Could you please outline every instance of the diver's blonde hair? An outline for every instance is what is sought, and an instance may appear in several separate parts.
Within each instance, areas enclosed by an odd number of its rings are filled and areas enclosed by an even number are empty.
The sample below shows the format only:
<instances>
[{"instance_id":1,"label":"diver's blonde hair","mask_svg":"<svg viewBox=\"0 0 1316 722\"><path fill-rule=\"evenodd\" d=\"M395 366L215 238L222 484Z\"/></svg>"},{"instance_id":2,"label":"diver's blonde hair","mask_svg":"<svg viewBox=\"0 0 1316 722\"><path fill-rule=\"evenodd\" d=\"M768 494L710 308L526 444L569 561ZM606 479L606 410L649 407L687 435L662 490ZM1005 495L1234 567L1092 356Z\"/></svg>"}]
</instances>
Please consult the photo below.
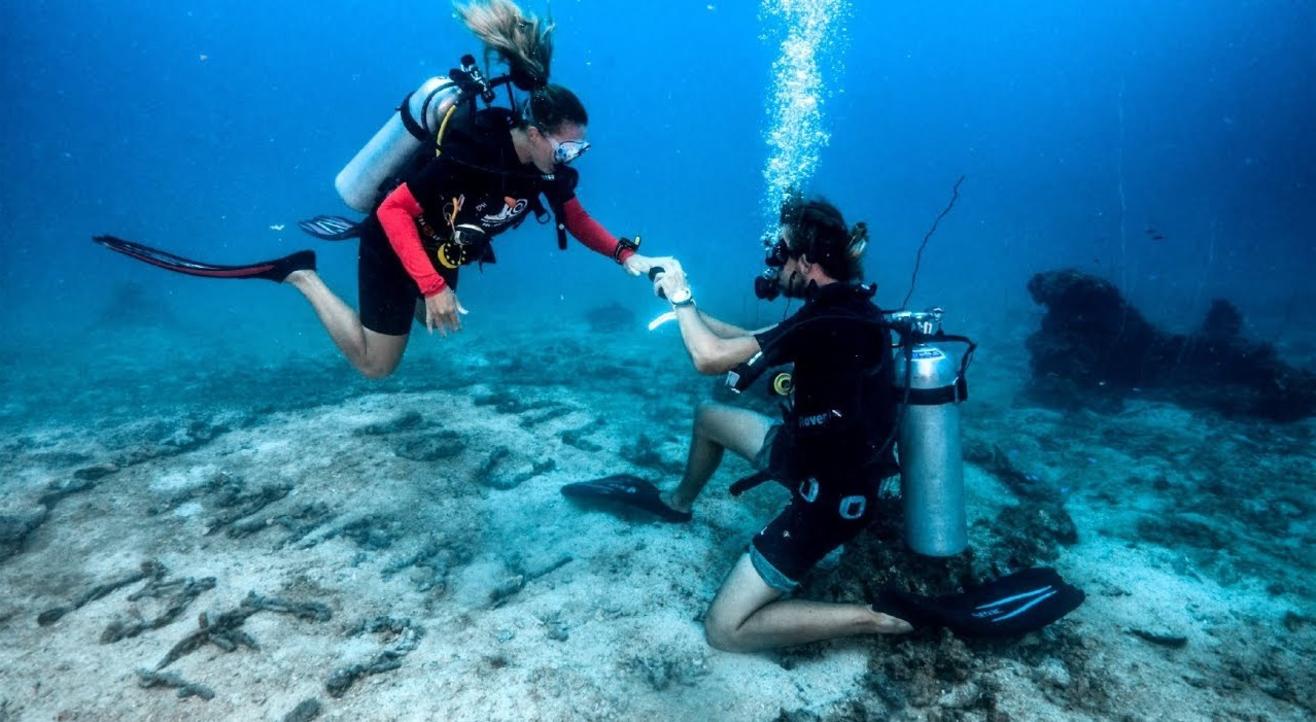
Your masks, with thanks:
<instances>
[{"instance_id":1,"label":"diver's blonde hair","mask_svg":"<svg viewBox=\"0 0 1316 722\"><path fill-rule=\"evenodd\" d=\"M455 4L455 11L464 24L484 43L486 50L486 63L491 52L508 65L513 83L522 90L531 91L547 86L552 50L551 34L555 26L551 20L542 20L533 14L527 14L511 0L477 0L464 4Z\"/></svg>"}]
</instances>

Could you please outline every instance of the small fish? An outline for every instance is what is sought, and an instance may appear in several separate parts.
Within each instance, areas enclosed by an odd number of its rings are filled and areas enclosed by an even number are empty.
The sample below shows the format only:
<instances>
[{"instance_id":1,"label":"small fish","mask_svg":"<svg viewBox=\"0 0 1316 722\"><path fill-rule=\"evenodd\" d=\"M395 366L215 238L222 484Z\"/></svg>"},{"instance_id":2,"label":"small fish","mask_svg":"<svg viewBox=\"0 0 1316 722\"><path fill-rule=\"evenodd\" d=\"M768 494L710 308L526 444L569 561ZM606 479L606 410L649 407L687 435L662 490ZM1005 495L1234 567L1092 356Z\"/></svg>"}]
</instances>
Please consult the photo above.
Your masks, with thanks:
<instances>
[{"instance_id":1,"label":"small fish","mask_svg":"<svg viewBox=\"0 0 1316 722\"><path fill-rule=\"evenodd\" d=\"M273 231L280 232L285 229L285 224L275 224L267 227Z\"/></svg>"},{"instance_id":2,"label":"small fish","mask_svg":"<svg viewBox=\"0 0 1316 722\"><path fill-rule=\"evenodd\" d=\"M1146 236L1152 241L1159 241L1163 240L1167 237L1154 227L1150 225L1146 227L1145 232Z\"/></svg>"}]
</instances>

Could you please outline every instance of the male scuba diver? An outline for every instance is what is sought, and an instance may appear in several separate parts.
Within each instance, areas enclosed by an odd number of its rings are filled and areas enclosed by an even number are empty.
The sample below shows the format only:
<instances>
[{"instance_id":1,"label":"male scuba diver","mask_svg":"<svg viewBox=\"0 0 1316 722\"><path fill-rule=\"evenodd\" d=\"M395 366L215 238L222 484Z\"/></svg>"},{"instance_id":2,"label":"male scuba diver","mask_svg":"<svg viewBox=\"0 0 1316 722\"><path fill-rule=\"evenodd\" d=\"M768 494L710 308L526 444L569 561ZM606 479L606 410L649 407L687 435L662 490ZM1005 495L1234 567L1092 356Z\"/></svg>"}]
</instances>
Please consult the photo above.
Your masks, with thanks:
<instances>
[{"instance_id":1,"label":"male scuba diver","mask_svg":"<svg viewBox=\"0 0 1316 722\"><path fill-rule=\"evenodd\" d=\"M370 215L361 223L324 215L301 223L303 230L328 241L359 237L359 315L332 292L317 273L315 253L302 251L277 260L242 266L222 266L194 261L113 236L96 236L95 242L148 263L185 274L216 278L258 278L293 285L307 298L336 345L359 372L375 379L393 373L405 350L414 317L443 335L461 328L460 314L466 313L455 293L461 266L494 262L491 238L523 223L530 214L546 218L549 208L556 219L559 247L566 248L566 230L592 250L612 260L633 276L649 272L655 261L637 253L638 243L615 237L585 211L574 193L578 175L569 165L590 147L584 139L589 116L574 92L548 81L552 24L526 14L510 0L488 0L457 6L457 13L491 54L495 54L508 66L508 75L486 81L470 56L432 89L409 96L392 120L399 135L377 148L390 126L386 126L339 176L340 193ZM506 86L513 108L491 106L498 85ZM363 158L365 164L398 161L396 172L354 167ZM519 103L512 98L512 85L529 95ZM344 176L358 187L352 194L343 190ZM433 129L426 122L431 116L443 118ZM459 88L454 101L444 94ZM409 110L420 106L418 121ZM487 108L475 107L481 97Z\"/></svg>"},{"instance_id":2,"label":"male scuba diver","mask_svg":"<svg viewBox=\"0 0 1316 722\"><path fill-rule=\"evenodd\" d=\"M709 645L722 650L748 652L861 634L902 634L917 628L944 626L965 636L999 636L1030 631L1056 620L1081 603L1083 595L1048 569L1025 570L961 593L934 598L893 591L884 592L871 604L829 603L787 598L810 569L866 528L876 511L879 487L900 473L893 447L902 399L896 379L891 330L872 298L876 288L860 284L868 231L862 222L849 229L838 209L825 201L794 198L783 207L780 236L767 252L767 272L755 280L761 299L783 295L805 301L797 312L778 325L752 332L719 320L697 309L683 268L669 260L655 275L655 293L671 302L684 344L698 372L709 374L730 372L729 381L744 382L772 367L795 364L782 421L743 408L706 403L697 410L686 469L677 486L664 493L649 481L625 474L564 486L566 497L640 509L668 522L690 522L694 503L729 449L761 472L732 486L733 495L769 478L782 481L792 494L785 509L756 534L721 586L704 621Z\"/></svg>"}]
</instances>

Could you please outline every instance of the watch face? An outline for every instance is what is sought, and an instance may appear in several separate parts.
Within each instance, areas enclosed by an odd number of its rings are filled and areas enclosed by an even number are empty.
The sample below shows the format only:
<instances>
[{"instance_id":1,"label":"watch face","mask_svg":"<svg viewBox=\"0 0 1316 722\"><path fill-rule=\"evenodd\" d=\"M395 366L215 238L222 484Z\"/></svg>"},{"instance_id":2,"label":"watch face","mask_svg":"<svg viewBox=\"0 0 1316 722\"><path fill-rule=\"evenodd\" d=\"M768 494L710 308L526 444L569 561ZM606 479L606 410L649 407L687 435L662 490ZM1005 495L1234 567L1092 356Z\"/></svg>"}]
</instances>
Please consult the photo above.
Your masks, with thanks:
<instances>
[{"instance_id":1,"label":"watch face","mask_svg":"<svg viewBox=\"0 0 1316 722\"><path fill-rule=\"evenodd\" d=\"M692 296L692 292L688 287L683 289L682 289L671 296L669 300L674 304L683 303L689 300Z\"/></svg>"}]
</instances>

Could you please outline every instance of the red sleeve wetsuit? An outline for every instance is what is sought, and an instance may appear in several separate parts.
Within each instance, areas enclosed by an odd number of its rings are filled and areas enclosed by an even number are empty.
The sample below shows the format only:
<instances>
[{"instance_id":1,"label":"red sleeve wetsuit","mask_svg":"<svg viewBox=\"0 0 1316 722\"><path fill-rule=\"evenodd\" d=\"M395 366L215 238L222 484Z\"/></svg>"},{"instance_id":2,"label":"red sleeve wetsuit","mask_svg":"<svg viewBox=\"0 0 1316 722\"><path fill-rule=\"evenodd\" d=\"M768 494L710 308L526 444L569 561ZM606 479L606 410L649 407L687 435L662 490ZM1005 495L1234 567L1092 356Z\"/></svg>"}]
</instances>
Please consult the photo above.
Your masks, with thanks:
<instances>
[{"instance_id":1,"label":"red sleeve wetsuit","mask_svg":"<svg viewBox=\"0 0 1316 722\"><path fill-rule=\"evenodd\" d=\"M517 161L509 134L485 148L473 150L445 141L443 154L433 159L415 178L396 187L379 206L376 214L392 248L425 297L439 294L446 286L423 244L420 225L447 230L448 225L477 224L491 237L520 223L537 204L539 193L548 196L551 206L562 209L558 221L586 247L622 263L635 252L629 248L619 248L619 241L585 211L574 193L575 170L566 167L549 179ZM462 198L461 207L453 213L452 200Z\"/></svg>"}]
</instances>

